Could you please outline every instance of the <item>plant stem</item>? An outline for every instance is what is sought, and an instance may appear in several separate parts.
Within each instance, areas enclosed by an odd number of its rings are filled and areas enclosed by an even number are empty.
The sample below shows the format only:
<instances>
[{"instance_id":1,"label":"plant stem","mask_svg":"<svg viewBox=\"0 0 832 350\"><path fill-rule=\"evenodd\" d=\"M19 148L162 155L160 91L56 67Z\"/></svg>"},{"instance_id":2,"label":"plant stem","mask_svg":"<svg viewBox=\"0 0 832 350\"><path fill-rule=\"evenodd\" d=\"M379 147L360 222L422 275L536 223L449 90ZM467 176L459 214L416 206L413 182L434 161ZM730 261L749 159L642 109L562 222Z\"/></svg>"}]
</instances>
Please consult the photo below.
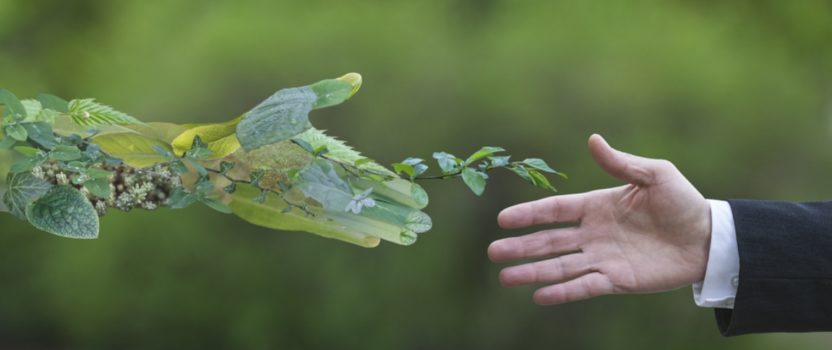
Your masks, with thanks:
<instances>
[{"instance_id":1,"label":"plant stem","mask_svg":"<svg viewBox=\"0 0 832 350\"><path fill-rule=\"evenodd\" d=\"M282 200L287 204L287 206L301 210L306 215L311 216L315 216L306 206L294 203L285 198L282 193L270 189L266 189L262 188L247 180L240 180L234 179L225 174L218 170L206 167L205 169L209 172L221 176L229 181L233 182L242 183L254 186L261 190L265 190L272 193L276 194Z\"/></svg>"}]
</instances>

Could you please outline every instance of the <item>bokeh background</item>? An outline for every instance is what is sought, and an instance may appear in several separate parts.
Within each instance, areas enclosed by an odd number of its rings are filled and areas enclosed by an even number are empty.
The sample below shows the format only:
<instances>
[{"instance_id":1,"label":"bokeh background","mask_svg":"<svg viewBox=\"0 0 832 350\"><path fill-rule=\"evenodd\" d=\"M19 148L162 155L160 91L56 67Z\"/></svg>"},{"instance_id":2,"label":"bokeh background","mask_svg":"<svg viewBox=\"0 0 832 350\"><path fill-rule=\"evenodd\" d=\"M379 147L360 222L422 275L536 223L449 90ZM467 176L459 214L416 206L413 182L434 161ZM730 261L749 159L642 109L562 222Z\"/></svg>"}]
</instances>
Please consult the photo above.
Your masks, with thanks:
<instances>
[{"instance_id":1,"label":"bokeh background","mask_svg":"<svg viewBox=\"0 0 832 350\"><path fill-rule=\"evenodd\" d=\"M827 1L543 1L497 0L342 1L0 0L0 85L26 97L45 91L67 97L93 97L147 121L206 122L227 120L248 109L281 87L297 86L356 70L366 81L360 93L343 106L314 112L313 123L343 138L372 158L389 163L411 156L429 157L436 150L466 155L484 145L504 146L518 157L541 156L571 178L554 182L562 193L576 193L620 184L595 167L584 142L593 131L604 134L613 145L633 153L672 160L707 197L817 200L832 197L832 5ZM434 228L410 248L387 244L367 250L304 233L272 232L197 206L181 211L114 213L104 218L101 238L96 241L74 241L52 237L6 215L0 217L0 348L239 349L452 349L605 348L628 349L828 349L832 336L823 334L794 335L776 334L721 338L710 310L694 307L690 288L652 296L613 296L556 307L538 307L531 302L532 288L503 289L496 278L501 266L490 263L484 252L492 240L529 231L505 232L495 225L496 214L504 206L548 195L507 174L497 174L481 199L471 194L461 182L428 183Z\"/></svg>"}]
</instances>

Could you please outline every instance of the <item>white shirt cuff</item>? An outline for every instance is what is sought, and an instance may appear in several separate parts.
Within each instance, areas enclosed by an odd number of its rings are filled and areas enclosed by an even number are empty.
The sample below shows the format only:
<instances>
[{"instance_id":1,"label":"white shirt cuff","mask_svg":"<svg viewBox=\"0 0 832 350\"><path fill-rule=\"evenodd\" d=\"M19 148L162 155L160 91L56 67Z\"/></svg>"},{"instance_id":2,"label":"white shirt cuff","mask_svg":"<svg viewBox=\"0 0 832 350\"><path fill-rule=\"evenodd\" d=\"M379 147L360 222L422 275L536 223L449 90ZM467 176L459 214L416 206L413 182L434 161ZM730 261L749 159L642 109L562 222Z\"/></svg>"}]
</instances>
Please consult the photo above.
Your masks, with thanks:
<instances>
[{"instance_id":1,"label":"white shirt cuff","mask_svg":"<svg viewBox=\"0 0 832 350\"><path fill-rule=\"evenodd\" d=\"M701 282L693 283L694 300L697 306L712 308L725 308L732 309L738 285L739 265L739 258L734 220L731 208L728 202L717 200L709 200L712 221L711 240L708 260L706 270L705 279Z\"/></svg>"}]
</instances>

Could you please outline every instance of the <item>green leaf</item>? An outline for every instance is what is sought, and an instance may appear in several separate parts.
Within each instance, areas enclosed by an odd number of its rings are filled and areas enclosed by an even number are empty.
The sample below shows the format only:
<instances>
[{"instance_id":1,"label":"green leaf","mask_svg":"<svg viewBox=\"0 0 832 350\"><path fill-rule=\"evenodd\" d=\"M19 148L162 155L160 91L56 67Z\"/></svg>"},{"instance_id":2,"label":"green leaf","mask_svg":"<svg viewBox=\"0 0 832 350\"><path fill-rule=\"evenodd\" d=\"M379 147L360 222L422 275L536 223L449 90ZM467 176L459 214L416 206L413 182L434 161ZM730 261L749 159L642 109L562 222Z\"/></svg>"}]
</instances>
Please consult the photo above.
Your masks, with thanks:
<instances>
[{"instance_id":1,"label":"green leaf","mask_svg":"<svg viewBox=\"0 0 832 350\"><path fill-rule=\"evenodd\" d=\"M506 150L500 147L485 146L470 156L463 164L467 165L471 164L479 160L492 155L495 153L504 151Z\"/></svg>"},{"instance_id":2,"label":"green leaf","mask_svg":"<svg viewBox=\"0 0 832 350\"><path fill-rule=\"evenodd\" d=\"M420 209L425 207L428 203L429 199L427 193L420 185L416 183L412 183L410 194L411 197L415 203L415 207Z\"/></svg>"},{"instance_id":3,"label":"green leaf","mask_svg":"<svg viewBox=\"0 0 832 350\"><path fill-rule=\"evenodd\" d=\"M376 232L374 227L369 227L362 222L360 217L343 213L337 214L345 216L347 221L335 221L335 218L323 213L316 215L306 215L298 210L294 210L275 194L270 194L262 204L253 199L259 194L261 189L245 184L240 184L237 190L232 196L232 201L230 205L234 214L246 221L256 225L284 231L307 231L325 237L336 239L365 247L376 247L381 239L371 234ZM398 233L398 229L393 232Z\"/></svg>"},{"instance_id":4,"label":"green leaf","mask_svg":"<svg viewBox=\"0 0 832 350\"><path fill-rule=\"evenodd\" d=\"M20 141L26 141L28 137L28 133L26 129L22 125L18 124L6 125L4 132L7 136L15 140Z\"/></svg>"},{"instance_id":5,"label":"green leaf","mask_svg":"<svg viewBox=\"0 0 832 350\"><path fill-rule=\"evenodd\" d=\"M361 84L360 76L352 73L340 78L325 80L308 86L283 89L278 91L246 114L236 127L236 135L240 143L245 150L250 151L271 144L287 140L311 128L308 115L311 110L336 105L348 99Z\"/></svg>"},{"instance_id":6,"label":"green leaf","mask_svg":"<svg viewBox=\"0 0 832 350\"><path fill-rule=\"evenodd\" d=\"M176 173L181 175L189 172L189 170L185 164L180 160L175 160L170 163L171 168L176 172Z\"/></svg>"},{"instance_id":7,"label":"green leaf","mask_svg":"<svg viewBox=\"0 0 832 350\"><path fill-rule=\"evenodd\" d=\"M28 173L19 173L15 174L10 174L7 179L8 188L6 192L3 196L3 202L12 214L21 219L26 219L25 209L28 205L48 192L52 185L49 183Z\"/></svg>"},{"instance_id":8,"label":"green leaf","mask_svg":"<svg viewBox=\"0 0 832 350\"><path fill-rule=\"evenodd\" d=\"M125 163L133 167L140 168L148 167L160 163L168 162L169 158L159 153L159 149L164 150L169 154L172 152L170 146L163 142L134 133L115 133L97 136L92 139L92 142L97 145L106 153L120 159Z\"/></svg>"},{"instance_id":9,"label":"green leaf","mask_svg":"<svg viewBox=\"0 0 832 350\"><path fill-rule=\"evenodd\" d=\"M32 170L33 168L42 164L47 160L45 153L41 153L33 157L27 157L18 161L14 162L11 166L9 172L14 174L19 173L26 172Z\"/></svg>"},{"instance_id":10,"label":"green leaf","mask_svg":"<svg viewBox=\"0 0 832 350\"><path fill-rule=\"evenodd\" d=\"M26 216L31 224L41 230L63 237L79 239L94 239L98 237L99 229L99 218L96 211L92 205L81 192L69 186L56 186L45 195L26 207Z\"/></svg>"},{"instance_id":11,"label":"green leaf","mask_svg":"<svg viewBox=\"0 0 832 350\"><path fill-rule=\"evenodd\" d=\"M106 199L110 197L111 193L110 182L105 178L97 178L84 182L84 187L93 195L97 197Z\"/></svg>"},{"instance_id":12,"label":"green leaf","mask_svg":"<svg viewBox=\"0 0 832 350\"><path fill-rule=\"evenodd\" d=\"M189 192L182 187L178 187L173 190L170 196L167 201L167 206L173 209L181 209L185 208L194 203L198 201L197 195Z\"/></svg>"},{"instance_id":13,"label":"green leaf","mask_svg":"<svg viewBox=\"0 0 832 350\"><path fill-rule=\"evenodd\" d=\"M340 104L349 98L352 94L353 86L347 82L335 79L328 79L311 85L312 91L318 96L312 107L313 109L324 108Z\"/></svg>"},{"instance_id":14,"label":"green leaf","mask_svg":"<svg viewBox=\"0 0 832 350\"><path fill-rule=\"evenodd\" d=\"M472 192L479 196L484 192L486 184L486 175L483 173L467 167L462 170L462 177L465 184L470 188Z\"/></svg>"},{"instance_id":15,"label":"green leaf","mask_svg":"<svg viewBox=\"0 0 832 350\"><path fill-rule=\"evenodd\" d=\"M43 152L42 151L36 148L31 147L27 146L18 146L13 148L14 150L23 155L29 157L34 157L39 155Z\"/></svg>"},{"instance_id":16,"label":"green leaf","mask_svg":"<svg viewBox=\"0 0 832 350\"><path fill-rule=\"evenodd\" d=\"M114 174L110 171L106 170L97 168L89 168L84 171L90 178L97 179L107 179Z\"/></svg>"},{"instance_id":17,"label":"green leaf","mask_svg":"<svg viewBox=\"0 0 832 350\"><path fill-rule=\"evenodd\" d=\"M121 112L115 110L109 106L97 103L94 99L77 99L68 102L68 110L72 119L76 124L84 126L112 125L141 124L141 121Z\"/></svg>"},{"instance_id":18,"label":"green leaf","mask_svg":"<svg viewBox=\"0 0 832 350\"><path fill-rule=\"evenodd\" d=\"M527 169L529 174L532 179L535 186L556 192L556 190L550 183L546 177L540 172L535 169Z\"/></svg>"},{"instance_id":19,"label":"green leaf","mask_svg":"<svg viewBox=\"0 0 832 350\"><path fill-rule=\"evenodd\" d=\"M550 173L559 173L551 168L544 160L537 158L527 158L522 163L538 170Z\"/></svg>"},{"instance_id":20,"label":"green leaf","mask_svg":"<svg viewBox=\"0 0 832 350\"><path fill-rule=\"evenodd\" d=\"M331 165L325 160L319 160L311 163L300 174L302 180L297 187L308 197L318 202L327 210L339 212L343 212L347 205L352 200L353 194L349 185L342 179L338 175Z\"/></svg>"},{"instance_id":21,"label":"green leaf","mask_svg":"<svg viewBox=\"0 0 832 350\"><path fill-rule=\"evenodd\" d=\"M254 150L263 146L287 140L312 127L307 117L317 99L317 95L308 87L290 88L280 90L247 113L236 127L236 135L243 148L248 151Z\"/></svg>"},{"instance_id":22,"label":"green leaf","mask_svg":"<svg viewBox=\"0 0 832 350\"><path fill-rule=\"evenodd\" d=\"M210 198L204 198L204 199L200 201L207 206L219 212L226 214L231 214L232 212L231 208L229 206L222 202L218 200Z\"/></svg>"},{"instance_id":23,"label":"green leaf","mask_svg":"<svg viewBox=\"0 0 832 350\"><path fill-rule=\"evenodd\" d=\"M11 148L18 141L13 138L9 137L3 137L0 141L0 150L3 150Z\"/></svg>"},{"instance_id":24,"label":"green leaf","mask_svg":"<svg viewBox=\"0 0 832 350\"><path fill-rule=\"evenodd\" d=\"M237 183L238 182L231 182L231 183L224 187L223 186L223 191L227 193L233 193L236 191Z\"/></svg>"},{"instance_id":25,"label":"green leaf","mask_svg":"<svg viewBox=\"0 0 832 350\"><path fill-rule=\"evenodd\" d=\"M520 165L516 166L512 166L508 168L522 178L530 183L534 184L534 181L526 168Z\"/></svg>"},{"instance_id":26,"label":"green leaf","mask_svg":"<svg viewBox=\"0 0 832 350\"><path fill-rule=\"evenodd\" d=\"M437 160L439 166L443 174L449 174L455 172L460 164L461 160L451 154L444 152L433 152L433 158Z\"/></svg>"},{"instance_id":27,"label":"green leaf","mask_svg":"<svg viewBox=\"0 0 832 350\"><path fill-rule=\"evenodd\" d=\"M237 125L242 118L236 118L228 122L215 124L199 125L186 130L174 138L171 142L175 154L182 155L194 148L194 142L198 136L205 149L206 147L211 153L205 153L205 158L217 159L225 157L235 152L240 148L240 144L235 134Z\"/></svg>"},{"instance_id":28,"label":"green leaf","mask_svg":"<svg viewBox=\"0 0 832 350\"><path fill-rule=\"evenodd\" d=\"M234 168L235 164L231 162L224 161L220 161L220 174L225 175L231 170Z\"/></svg>"},{"instance_id":29,"label":"green leaf","mask_svg":"<svg viewBox=\"0 0 832 350\"><path fill-rule=\"evenodd\" d=\"M424 160L420 158L410 157L401 162L404 164L412 166L413 171L410 177L413 178L418 176L422 174L427 171L428 167L424 162Z\"/></svg>"},{"instance_id":30,"label":"green leaf","mask_svg":"<svg viewBox=\"0 0 832 350\"><path fill-rule=\"evenodd\" d=\"M34 123L26 123L21 125L27 130L28 138L47 149L53 149L57 144L57 140L50 124L43 122L38 122Z\"/></svg>"},{"instance_id":31,"label":"green leaf","mask_svg":"<svg viewBox=\"0 0 832 350\"><path fill-rule=\"evenodd\" d=\"M41 104L43 108L53 110L57 112L65 113L69 112L68 102L61 98L53 95L41 93L36 98Z\"/></svg>"},{"instance_id":32,"label":"green leaf","mask_svg":"<svg viewBox=\"0 0 832 350\"><path fill-rule=\"evenodd\" d=\"M61 145L57 145L53 150L49 152L49 158L54 160L65 161L70 161L80 159L82 155L81 151L75 146Z\"/></svg>"},{"instance_id":33,"label":"green leaf","mask_svg":"<svg viewBox=\"0 0 832 350\"><path fill-rule=\"evenodd\" d=\"M209 149L208 149L206 144L202 142L199 136L196 136L193 141L193 145L190 150L185 153L186 157L189 157L193 159L206 159L212 156L213 152Z\"/></svg>"},{"instance_id":34,"label":"green leaf","mask_svg":"<svg viewBox=\"0 0 832 350\"><path fill-rule=\"evenodd\" d=\"M405 174L409 178L413 178L415 173L415 170L413 166L409 164L401 163L393 163L391 165L396 173L401 173Z\"/></svg>"},{"instance_id":35,"label":"green leaf","mask_svg":"<svg viewBox=\"0 0 832 350\"><path fill-rule=\"evenodd\" d=\"M511 156L494 156L489 158L491 161L491 167L503 167L508 165L510 160Z\"/></svg>"},{"instance_id":36,"label":"green leaf","mask_svg":"<svg viewBox=\"0 0 832 350\"><path fill-rule=\"evenodd\" d=\"M12 116L14 120L21 120L27 116L25 108L20 101L14 94L9 91L4 89L0 89L0 104L5 105L6 110L6 114Z\"/></svg>"}]
</instances>

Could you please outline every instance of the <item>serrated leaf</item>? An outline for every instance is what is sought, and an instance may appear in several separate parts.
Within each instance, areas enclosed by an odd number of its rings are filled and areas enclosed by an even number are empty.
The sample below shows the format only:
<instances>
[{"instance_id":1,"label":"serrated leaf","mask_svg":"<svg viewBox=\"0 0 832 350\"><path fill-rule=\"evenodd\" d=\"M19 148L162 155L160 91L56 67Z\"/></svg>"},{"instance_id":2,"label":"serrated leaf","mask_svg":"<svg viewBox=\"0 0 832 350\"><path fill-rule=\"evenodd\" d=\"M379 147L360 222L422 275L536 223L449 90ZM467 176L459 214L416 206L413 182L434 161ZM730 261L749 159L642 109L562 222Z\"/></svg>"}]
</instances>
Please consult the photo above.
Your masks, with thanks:
<instances>
[{"instance_id":1,"label":"serrated leaf","mask_svg":"<svg viewBox=\"0 0 832 350\"><path fill-rule=\"evenodd\" d=\"M158 147L169 152L171 147L160 141L137 134L133 133L119 133L102 135L92 138L92 143L96 144L106 153L122 160L126 164L138 168L148 167L160 163L168 162L168 158L157 152Z\"/></svg>"},{"instance_id":2,"label":"serrated leaf","mask_svg":"<svg viewBox=\"0 0 832 350\"><path fill-rule=\"evenodd\" d=\"M246 114L236 127L236 135L240 143L245 150L250 151L271 144L287 140L311 128L308 115L311 110L336 105L348 99L360 85L360 76L353 73L337 79L324 80L311 85L300 87L283 89L278 91Z\"/></svg>"},{"instance_id":3,"label":"serrated leaf","mask_svg":"<svg viewBox=\"0 0 832 350\"><path fill-rule=\"evenodd\" d=\"M479 160L492 155L499 152L505 151L503 148L499 147L485 146L470 156L464 163L464 164L468 165L473 163Z\"/></svg>"},{"instance_id":4,"label":"serrated leaf","mask_svg":"<svg viewBox=\"0 0 832 350\"><path fill-rule=\"evenodd\" d=\"M73 121L77 124L83 126L114 125L141 124L141 121L126 114L115 110L112 107L98 103L93 99L78 99L72 100L68 103L68 111Z\"/></svg>"},{"instance_id":5,"label":"serrated leaf","mask_svg":"<svg viewBox=\"0 0 832 350\"><path fill-rule=\"evenodd\" d=\"M522 163L527 165L538 170L550 173L559 173L553 169L543 160L539 158L529 158L522 161Z\"/></svg>"},{"instance_id":6,"label":"serrated leaf","mask_svg":"<svg viewBox=\"0 0 832 350\"><path fill-rule=\"evenodd\" d=\"M486 178L485 174L474 169L466 167L462 171L462 177L465 184L470 188L472 192L478 196L484 192L486 184Z\"/></svg>"},{"instance_id":7,"label":"serrated leaf","mask_svg":"<svg viewBox=\"0 0 832 350\"><path fill-rule=\"evenodd\" d=\"M17 120L21 120L27 116L25 108L16 95L5 89L0 89L0 104L4 105L6 110L6 114L13 116L13 119Z\"/></svg>"},{"instance_id":8,"label":"serrated leaf","mask_svg":"<svg viewBox=\"0 0 832 350\"><path fill-rule=\"evenodd\" d=\"M28 205L48 192L53 185L28 173L18 173L16 174L10 174L7 179L8 187L6 192L3 196L3 202L12 214L21 219L26 219L25 209Z\"/></svg>"},{"instance_id":9,"label":"serrated leaf","mask_svg":"<svg viewBox=\"0 0 832 350\"><path fill-rule=\"evenodd\" d=\"M92 205L81 192L69 186L56 186L45 195L26 207L26 217L33 226L41 230L63 237L78 239L94 239L98 237L99 229L99 218L96 211Z\"/></svg>"}]
</instances>

